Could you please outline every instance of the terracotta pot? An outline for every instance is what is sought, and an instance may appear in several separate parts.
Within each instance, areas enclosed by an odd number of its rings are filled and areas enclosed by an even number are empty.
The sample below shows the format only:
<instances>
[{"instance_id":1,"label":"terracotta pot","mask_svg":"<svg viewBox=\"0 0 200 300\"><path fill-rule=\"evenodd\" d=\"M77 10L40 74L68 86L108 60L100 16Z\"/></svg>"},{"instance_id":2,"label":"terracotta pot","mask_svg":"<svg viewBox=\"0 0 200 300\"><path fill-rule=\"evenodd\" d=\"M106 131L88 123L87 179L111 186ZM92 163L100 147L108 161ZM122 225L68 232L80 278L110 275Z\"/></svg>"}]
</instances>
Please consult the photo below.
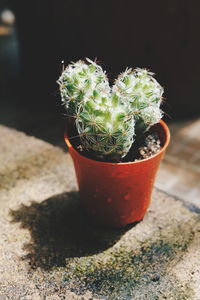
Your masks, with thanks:
<instances>
[{"instance_id":1,"label":"terracotta pot","mask_svg":"<svg viewBox=\"0 0 200 300\"><path fill-rule=\"evenodd\" d=\"M111 227L122 227L130 223L142 220L151 201L151 194L155 178L160 162L164 156L165 151L169 143L170 135L167 125L161 120L159 124L154 125L154 130L160 137L162 147L160 152L151 157L141 161L124 163L110 163L93 160L86 157L77 152L71 144L66 134L65 136L65 140L74 163L79 189L81 202L86 212L92 217L95 222Z\"/></svg>"}]
</instances>

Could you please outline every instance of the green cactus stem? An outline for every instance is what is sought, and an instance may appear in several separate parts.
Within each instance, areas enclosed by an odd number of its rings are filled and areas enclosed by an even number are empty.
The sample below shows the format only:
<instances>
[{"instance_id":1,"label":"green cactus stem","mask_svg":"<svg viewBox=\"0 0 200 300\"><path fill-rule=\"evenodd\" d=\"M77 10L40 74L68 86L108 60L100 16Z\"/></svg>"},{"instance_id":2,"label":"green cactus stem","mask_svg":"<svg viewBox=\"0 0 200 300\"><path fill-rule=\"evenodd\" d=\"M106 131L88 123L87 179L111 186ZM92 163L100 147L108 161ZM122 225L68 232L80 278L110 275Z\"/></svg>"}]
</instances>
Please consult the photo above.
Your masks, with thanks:
<instances>
[{"instance_id":1,"label":"green cactus stem","mask_svg":"<svg viewBox=\"0 0 200 300\"><path fill-rule=\"evenodd\" d=\"M134 142L135 138L143 134L149 127L158 122L162 116L162 112L160 108L163 90L157 81L153 78L153 74L143 69L127 70L119 76L115 82L114 86L110 88L106 74L99 65L88 59L69 64L62 73L58 81L60 87L61 99L69 115L74 117L75 125L81 141L83 148L93 154L96 158L109 161L117 161L126 156Z\"/></svg>"}]
</instances>

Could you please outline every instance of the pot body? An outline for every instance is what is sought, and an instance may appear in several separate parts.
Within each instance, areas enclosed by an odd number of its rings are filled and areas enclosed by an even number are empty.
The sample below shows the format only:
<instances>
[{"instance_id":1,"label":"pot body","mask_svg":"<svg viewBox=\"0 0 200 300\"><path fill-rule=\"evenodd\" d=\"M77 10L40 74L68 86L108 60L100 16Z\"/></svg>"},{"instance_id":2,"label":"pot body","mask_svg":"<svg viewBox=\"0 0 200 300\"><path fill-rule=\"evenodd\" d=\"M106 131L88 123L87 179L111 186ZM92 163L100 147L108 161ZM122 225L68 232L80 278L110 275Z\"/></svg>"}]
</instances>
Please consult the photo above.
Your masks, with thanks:
<instances>
[{"instance_id":1,"label":"pot body","mask_svg":"<svg viewBox=\"0 0 200 300\"><path fill-rule=\"evenodd\" d=\"M163 157L170 138L169 130L166 124L162 121L155 126L155 130L159 136L161 141L162 147L159 153L147 159L138 162L120 163L107 163L90 159L83 156L73 148L67 136L64 136L74 163L79 189L81 202L85 210L95 222L111 227L122 227L130 223L143 219L151 200L151 194L155 178L160 162Z\"/></svg>"}]
</instances>

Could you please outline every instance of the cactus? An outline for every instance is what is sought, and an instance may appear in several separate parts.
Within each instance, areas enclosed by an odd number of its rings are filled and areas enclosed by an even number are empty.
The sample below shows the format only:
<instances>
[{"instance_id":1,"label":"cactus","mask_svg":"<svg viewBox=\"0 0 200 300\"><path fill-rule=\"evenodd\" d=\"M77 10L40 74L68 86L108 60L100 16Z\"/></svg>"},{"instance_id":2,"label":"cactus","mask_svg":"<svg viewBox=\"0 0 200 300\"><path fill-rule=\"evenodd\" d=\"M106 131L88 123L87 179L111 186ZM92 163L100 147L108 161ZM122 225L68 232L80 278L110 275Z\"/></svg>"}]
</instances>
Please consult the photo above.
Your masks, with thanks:
<instances>
[{"instance_id":1,"label":"cactus","mask_svg":"<svg viewBox=\"0 0 200 300\"><path fill-rule=\"evenodd\" d=\"M157 81L153 78L153 74L143 69L128 69L117 78L112 88L110 88L106 74L99 65L88 59L69 64L62 73L58 81L60 88L61 98L68 114L74 118L77 131L80 137L81 143L83 147L97 158L110 161L117 161L126 156L138 135L143 135L146 130L161 119L162 115L160 108L163 90Z\"/></svg>"},{"instance_id":2,"label":"cactus","mask_svg":"<svg viewBox=\"0 0 200 300\"><path fill-rule=\"evenodd\" d=\"M153 76L155 73L149 72L145 69L135 68L137 69L128 69L118 77L113 87L113 91L118 95L122 95L126 101L131 104L132 112L134 116L136 122L135 127L136 135L140 136L146 131L153 125L159 122L162 117L162 111L160 107L162 100L163 89Z\"/></svg>"}]
</instances>

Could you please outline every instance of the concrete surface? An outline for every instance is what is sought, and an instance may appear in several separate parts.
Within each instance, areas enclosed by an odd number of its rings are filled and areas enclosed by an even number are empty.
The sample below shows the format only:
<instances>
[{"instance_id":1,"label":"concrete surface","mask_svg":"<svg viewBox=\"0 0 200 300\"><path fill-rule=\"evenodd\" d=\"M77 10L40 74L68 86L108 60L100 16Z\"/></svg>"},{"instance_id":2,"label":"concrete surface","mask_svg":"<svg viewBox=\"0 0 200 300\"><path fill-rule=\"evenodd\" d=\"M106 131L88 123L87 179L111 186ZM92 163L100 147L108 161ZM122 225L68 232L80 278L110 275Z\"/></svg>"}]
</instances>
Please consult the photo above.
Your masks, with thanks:
<instances>
[{"instance_id":1,"label":"concrete surface","mask_svg":"<svg viewBox=\"0 0 200 300\"><path fill-rule=\"evenodd\" d=\"M200 300L200 294L200 208L188 202L183 202L157 190L153 192L152 204L144 220L135 226L119 230L107 230L94 227L86 218L79 207L77 189L73 167L69 155L59 148L15 130L0 125L0 278L0 299L17 299L24 300L45 299L54 300L61 299L78 300L82 299L135 300L171 299L176 300Z\"/></svg>"}]
</instances>

